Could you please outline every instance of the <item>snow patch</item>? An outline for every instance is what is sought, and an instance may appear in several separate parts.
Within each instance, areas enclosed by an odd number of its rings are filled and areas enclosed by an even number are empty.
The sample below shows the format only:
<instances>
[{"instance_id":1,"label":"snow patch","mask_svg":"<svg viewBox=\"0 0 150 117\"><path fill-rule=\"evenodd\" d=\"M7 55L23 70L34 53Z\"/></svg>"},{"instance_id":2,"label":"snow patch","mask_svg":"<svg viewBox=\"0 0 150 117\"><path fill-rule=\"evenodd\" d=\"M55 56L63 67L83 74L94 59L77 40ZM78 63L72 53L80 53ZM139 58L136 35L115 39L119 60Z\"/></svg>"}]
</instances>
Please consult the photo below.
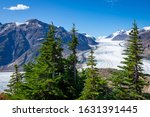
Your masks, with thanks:
<instances>
[{"instance_id":1,"label":"snow patch","mask_svg":"<svg viewBox=\"0 0 150 117\"><path fill-rule=\"evenodd\" d=\"M24 23L19 22L15 22L16 26L24 25L28 25L30 23L28 21Z\"/></svg>"},{"instance_id":2,"label":"snow patch","mask_svg":"<svg viewBox=\"0 0 150 117\"><path fill-rule=\"evenodd\" d=\"M16 26L20 26L21 25L25 23L15 22Z\"/></svg>"},{"instance_id":3,"label":"snow patch","mask_svg":"<svg viewBox=\"0 0 150 117\"><path fill-rule=\"evenodd\" d=\"M125 32L127 33L125 34L130 35L128 34L132 31L130 30L129 30Z\"/></svg>"},{"instance_id":4,"label":"snow patch","mask_svg":"<svg viewBox=\"0 0 150 117\"><path fill-rule=\"evenodd\" d=\"M142 28L146 31L150 30L150 26L146 27Z\"/></svg>"},{"instance_id":5,"label":"snow patch","mask_svg":"<svg viewBox=\"0 0 150 117\"><path fill-rule=\"evenodd\" d=\"M113 37L114 37L121 34L126 32L126 31L122 29L123 30L118 31L114 33L113 32Z\"/></svg>"},{"instance_id":6,"label":"snow patch","mask_svg":"<svg viewBox=\"0 0 150 117\"><path fill-rule=\"evenodd\" d=\"M92 38L94 37L88 34L85 34L86 37Z\"/></svg>"},{"instance_id":7,"label":"snow patch","mask_svg":"<svg viewBox=\"0 0 150 117\"><path fill-rule=\"evenodd\" d=\"M42 27L39 23L38 26L38 27Z\"/></svg>"},{"instance_id":8,"label":"snow patch","mask_svg":"<svg viewBox=\"0 0 150 117\"><path fill-rule=\"evenodd\" d=\"M27 21L24 23L27 25L30 23Z\"/></svg>"},{"instance_id":9,"label":"snow patch","mask_svg":"<svg viewBox=\"0 0 150 117\"><path fill-rule=\"evenodd\" d=\"M38 38L40 39L36 39L39 41L43 40L45 38Z\"/></svg>"}]
</instances>

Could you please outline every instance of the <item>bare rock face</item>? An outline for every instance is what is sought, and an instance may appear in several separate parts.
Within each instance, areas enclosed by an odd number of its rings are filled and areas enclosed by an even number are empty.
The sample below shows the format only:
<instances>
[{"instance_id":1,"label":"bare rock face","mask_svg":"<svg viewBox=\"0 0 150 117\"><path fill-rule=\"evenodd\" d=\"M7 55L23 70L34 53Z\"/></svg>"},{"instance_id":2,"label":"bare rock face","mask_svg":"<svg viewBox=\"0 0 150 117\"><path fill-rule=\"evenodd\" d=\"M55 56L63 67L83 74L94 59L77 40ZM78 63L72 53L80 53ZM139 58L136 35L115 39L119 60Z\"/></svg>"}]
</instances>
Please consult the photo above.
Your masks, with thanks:
<instances>
[{"instance_id":1,"label":"bare rock face","mask_svg":"<svg viewBox=\"0 0 150 117\"><path fill-rule=\"evenodd\" d=\"M10 23L2 24L0 23L0 63L1 70L9 70L13 69L13 65L16 64L17 64L21 67L26 63L33 61L34 61L35 57L39 54L39 50L44 39L49 29L49 24L47 24L36 19L32 19L30 20L29 20L24 23ZM55 36L57 37L61 37L63 44L64 49L65 51L64 55L67 55L68 53L68 44L71 40L71 33L67 31L62 27L55 27L56 32ZM93 45L97 44L92 37L86 37L85 35L78 33L77 33L79 44L77 48L78 51L81 51L90 49L90 46L88 45Z\"/></svg>"}]
</instances>

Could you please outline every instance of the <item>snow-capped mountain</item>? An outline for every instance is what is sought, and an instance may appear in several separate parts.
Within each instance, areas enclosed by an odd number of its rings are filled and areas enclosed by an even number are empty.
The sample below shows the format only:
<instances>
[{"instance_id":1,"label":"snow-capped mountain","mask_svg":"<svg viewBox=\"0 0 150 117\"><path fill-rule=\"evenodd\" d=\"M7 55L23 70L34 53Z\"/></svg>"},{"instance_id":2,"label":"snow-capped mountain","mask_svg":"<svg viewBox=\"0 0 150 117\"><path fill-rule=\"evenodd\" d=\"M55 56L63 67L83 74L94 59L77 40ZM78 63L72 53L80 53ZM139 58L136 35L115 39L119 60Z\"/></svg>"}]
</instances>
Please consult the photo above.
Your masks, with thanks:
<instances>
[{"instance_id":1,"label":"snow-capped mountain","mask_svg":"<svg viewBox=\"0 0 150 117\"><path fill-rule=\"evenodd\" d=\"M113 38L119 35L126 34L126 31L122 29L122 30L117 31L113 33L107 37L105 38Z\"/></svg>"},{"instance_id":2,"label":"snow-capped mountain","mask_svg":"<svg viewBox=\"0 0 150 117\"><path fill-rule=\"evenodd\" d=\"M123 30L117 31L115 32L106 37L107 38L111 38L113 40L123 40L128 38L128 36L129 32L122 29Z\"/></svg>"},{"instance_id":3,"label":"snow-capped mountain","mask_svg":"<svg viewBox=\"0 0 150 117\"><path fill-rule=\"evenodd\" d=\"M146 27L144 27L143 30L148 31L150 31L150 26Z\"/></svg>"},{"instance_id":4,"label":"snow-capped mountain","mask_svg":"<svg viewBox=\"0 0 150 117\"><path fill-rule=\"evenodd\" d=\"M150 59L150 26L146 27L145 27L141 29L139 29L139 36L141 39L143 44L144 52L144 56L148 59ZM119 30L121 31L118 31L114 33L113 33L105 38L106 39L110 39L114 41L118 41L125 40L125 42L128 38L129 40L129 34L131 30L126 30L128 31L124 30Z\"/></svg>"},{"instance_id":5,"label":"snow-capped mountain","mask_svg":"<svg viewBox=\"0 0 150 117\"><path fill-rule=\"evenodd\" d=\"M97 39L93 36L86 33L81 33L87 38L89 38L93 40L95 40Z\"/></svg>"},{"instance_id":6,"label":"snow-capped mountain","mask_svg":"<svg viewBox=\"0 0 150 117\"><path fill-rule=\"evenodd\" d=\"M113 40L125 40L129 38L129 32L130 34L131 30L122 30L124 29L117 31L113 33L106 37L107 38L111 38ZM139 29L139 36L143 33L148 33L146 32L150 33L150 26L146 27L141 28L143 29Z\"/></svg>"}]
</instances>

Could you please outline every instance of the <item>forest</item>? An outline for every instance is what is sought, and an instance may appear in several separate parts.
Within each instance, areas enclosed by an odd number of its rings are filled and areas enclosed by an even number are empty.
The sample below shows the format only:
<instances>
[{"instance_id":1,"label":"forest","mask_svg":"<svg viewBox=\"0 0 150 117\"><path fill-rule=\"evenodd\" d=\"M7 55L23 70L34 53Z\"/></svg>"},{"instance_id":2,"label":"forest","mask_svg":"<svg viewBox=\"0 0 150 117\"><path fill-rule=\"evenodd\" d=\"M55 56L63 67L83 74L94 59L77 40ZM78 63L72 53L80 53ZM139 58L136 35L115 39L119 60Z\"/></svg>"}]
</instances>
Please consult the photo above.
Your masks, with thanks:
<instances>
[{"instance_id":1,"label":"forest","mask_svg":"<svg viewBox=\"0 0 150 117\"><path fill-rule=\"evenodd\" d=\"M20 73L18 69L18 65L14 66L15 71L12 75L8 85L8 89L6 89L4 93L0 95L5 98L2 99L15 100L146 100L150 99L150 93L144 91L144 88L150 85L148 78L150 75L143 73L142 63L143 55L143 50L142 43L139 36L138 28L136 23L134 21L132 29L129 35L130 37L126 45L126 48L123 53L125 56L121 63L124 65L122 66L118 66L121 70L114 70L108 77L104 76L100 73L100 69L96 67L96 61L94 55L94 50L92 49L90 50L90 54L87 59L87 64L88 68L80 70L77 69L77 64L81 64L78 61L77 52L76 48L78 44L78 39L76 35L77 31L74 23L71 31L72 37L68 45L71 53L68 57L63 57L62 51L63 53L62 42L61 37L56 39L55 34L55 28L53 24L49 25L49 31L45 40L42 45L39 56L34 61L24 65L24 73Z\"/></svg>"}]
</instances>

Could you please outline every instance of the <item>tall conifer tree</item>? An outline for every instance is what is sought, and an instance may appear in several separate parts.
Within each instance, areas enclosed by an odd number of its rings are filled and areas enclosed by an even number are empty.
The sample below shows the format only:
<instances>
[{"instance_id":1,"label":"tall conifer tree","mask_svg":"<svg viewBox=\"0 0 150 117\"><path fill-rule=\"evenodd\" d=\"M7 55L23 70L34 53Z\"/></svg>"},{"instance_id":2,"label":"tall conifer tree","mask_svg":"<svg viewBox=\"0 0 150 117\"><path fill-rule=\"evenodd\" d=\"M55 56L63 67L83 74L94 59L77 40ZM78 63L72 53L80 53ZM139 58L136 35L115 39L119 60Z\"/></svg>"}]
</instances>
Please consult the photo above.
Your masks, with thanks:
<instances>
[{"instance_id":1,"label":"tall conifer tree","mask_svg":"<svg viewBox=\"0 0 150 117\"><path fill-rule=\"evenodd\" d=\"M40 54L37 59L37 61L33 64L29 64L25 66L25 72L26 92L27 90L26 94L30 95L30 99L60 99L64 98L63 92L62 91L59 87L59 83L61 79L61 76L63 72L62 70L63 70L62 64L61 64L63 60L62 57L62 53L61 40L55 37L55 28L52 22L52 25L50 25L48 34L44 41L40 50Z\"/></svg>"},{"instance_id":2,"label":"tall conifer tree","mask_svg":"<svg viewBox=\"0 0 150 117\"><path fill-rule=\"evenodd\" d=\"M127 57L125 57L123 62L121 62L125 65L121 67L122 69L128 73L128 76L133 84L134 85L130 85L133 86L138 94L141 94L142 90L142 89L144 86L142 78L143 78L143 74L142 71L143 71L142 67L143 63L142 62L142 58L143 50L142 43L139 36L138 35L139 33L137 25L135 21L134 21L132 30L131 31L129 34L129 38L130 38L127 43L127 50L126 48L124 55Z\"/></svg>"},{"instance_id":3,"label":"tall conifer tree","mask_svg":"<svg viewBox=\"0 0 150 117\"><path fill-rule=\"evenodd\" d=\"M91 49L90 54L88 57L87 67L88 66L90 66L90 71L92 72L91 77L94 78L94 73L95 75L94 71L95 73L95 68L94 68L96 65L95 61L95 57L92 55L94 54L93 49Z\"/></svg>"},{"instance_id":4,"label":"tall conifer tree","mask_svg":"<svg viewBox=\"0 0 150 117\"><path fill-rule=\"evenodd\" d=\"M88 68L87 67L87 71L86 75L87 79L86 78L85 83L83 91L82 91L80 99L84 99L86 100L90 99L93 100L104 99L106 98L106 94L108 89L107 87L107 83L106 80L105 80L99 76L97 69L94 67L96 66L95 57L93 55L94 53L92 49L91 50L90 55L88 57L87 66L91 66Z\"/></svg>"},{"instance_id":5,"label":"tall conifer tree","mask_svg":"<svg viewBox=\"0 0 150 117\"><path fill-rule=\"evenodd\" d=\"M22 83L23 75L24 74L21 74L18 70L18 65L14 65L15 71L11 76L11 78L8 85L7 84L8 88L8 89L5 90L5 91L11 99L16 98L14 97L18 98L20 98L16 96L20 94L20 87Z\"/></svg>"},{"instance_id":6,"label":"tall conifer tree","mask_svg":"<svg viewBox=\"0 0 150 117\"><path fill-rule=\"evenodd\" d=\"M40 52L40 56L38 57L37 62L46 64L47 66L47 71L48 71L50 76L48 76L54 78L56 74L60 74L57 72L60 72L60 70L59 66L62 66L59 64L62 60L62 50L63 50L61 46L61 40L57 38L56 40L55 35L55 28L53 24L53 22L51 26L50 24L48 35L47 33L47 38L46 38L44 43L43 44Z\"/></svg>"},{"instance_id":7,"label":"tall conifer tree","mask_svg":"<svg viewBox=\"0 0 150 117\"><path fill-rule=\"evenodd\" d=\"M74 23L71 31L72 35L72 39L70 43L69 44L69 49L70 49L72 53L71 52L70 58L72 65L73 70L72 68L73 74L74 82L75 86L77 82L77 71L76 67L77 63L77 54L76 56L77 51L76 53L77 46L79 43L78 44L78 39L76 35L77 31L75 27L75 25Z\"/></svg>"}]
</instances>

